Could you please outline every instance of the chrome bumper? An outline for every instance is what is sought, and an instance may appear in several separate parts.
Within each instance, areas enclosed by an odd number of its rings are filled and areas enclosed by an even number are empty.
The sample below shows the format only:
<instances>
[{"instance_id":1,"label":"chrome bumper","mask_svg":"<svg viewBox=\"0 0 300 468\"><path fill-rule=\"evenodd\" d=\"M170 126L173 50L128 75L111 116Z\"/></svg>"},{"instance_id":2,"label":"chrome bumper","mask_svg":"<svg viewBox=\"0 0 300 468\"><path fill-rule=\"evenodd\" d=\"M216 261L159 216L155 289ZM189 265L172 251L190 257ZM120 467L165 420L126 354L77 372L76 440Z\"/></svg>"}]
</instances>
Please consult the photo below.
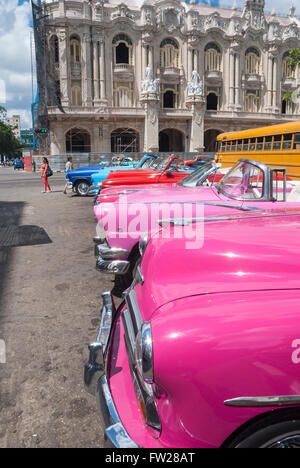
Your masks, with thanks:
<instances>
[{"instance_id":1,"label":"chrome bumper","mask_svg":"<svg viewBox=\"0 0 300 468\"><path fill-rule=\"evenodd\" d=\"M121 421L117 412L109 387L105 371L105 358L109 339L116 314L116 310L110 292L102 294L103 304L101 322L97 341L89 345L90 356L84 370L84 379L86 390L91 394L95 396L100 410L100 416L105 428L105 446L117 448L138 448L138 445L131 439Z\"/></svg>"},{"instance_id":2,"label":"chrome bumper","mask_svg":"<svg viewBox=\"0 0 300 468\"><path fill-rule=\"evenodd\" d=\"M127 259L129 255L129 251L125 249L120 248L110 247L106 239L94 238L95 245L95 255L97 258L96 269L102 273L124 275L127 273L130 267L130 262L123 258Z\"/></svg>"}]
</instances>

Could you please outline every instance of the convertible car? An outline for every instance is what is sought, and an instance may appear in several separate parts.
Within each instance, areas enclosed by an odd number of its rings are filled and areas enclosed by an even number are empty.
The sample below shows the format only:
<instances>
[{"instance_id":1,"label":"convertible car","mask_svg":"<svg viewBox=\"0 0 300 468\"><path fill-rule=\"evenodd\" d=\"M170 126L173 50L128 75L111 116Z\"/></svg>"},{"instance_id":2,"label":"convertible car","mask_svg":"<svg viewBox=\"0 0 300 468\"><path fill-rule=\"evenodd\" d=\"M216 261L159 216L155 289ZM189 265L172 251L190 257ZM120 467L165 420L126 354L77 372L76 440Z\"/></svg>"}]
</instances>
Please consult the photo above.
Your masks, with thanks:
<instances>
[{"instance_id":1,"label":"convertible car","mask_svg":"<svg viewBox=\"0 0 300 468\"><path fill-rule=\"evenodd\" d=\"M167 157L161 158L154 162L149 169L145 169L137 171L123 172L125 171L119 171L115 173L111 173L101 185L101 191L106 188L114 187L118 186L147 185L171 183L175 183L183 179L191 171L181 168L178 157L173 156L169 156Z\"/></svg>"},{"instance_id":2,"label":"convertible car","mask_svg":"<svg viewBox=\"0 0 300 468\"><path fill-rule=\"evenodd\" d=\"M300 210L275 203L272 210L241 211L238 206L226 215L206 216L200 221L171 219L145 242L141 242L142 263L137 269L134 284L126 294L124 302L116 309L110 293L104 293L101 323L97 341L89 345L90 357L85 369L85 384L89 392L97 397L105 432L106 445L111 447L184 448L300 448L300 379L299 375L300 335L299 315L300 297ZM204 233L202 248L192 249L187 247L192 235L200 231ZM165 229L171 230L169 238L163 235Z\"/></svg>"},{"instance_id":3,"label":"convertible car","mask_svg":"<svg viewBox=\"0 0 300 468\"><path fill-rule=\"evenodd\" d=\"M209 171L201 177L196 185L189 185L189 181L196 180L197 170L181 183L174 187L165 189L130 191L121 191L113 196L107 196L106 204L104 196L101 203L96 206L94 211L99 223L99 236L95 238L97 257L97 269L102 272L116 275L114 294L118 297L132 283L134 271L140 257L139 244L142 234L146 231L155 232L157 228L157 220L175 217L180 219L184 217L227 215L236 210L247 212L273 208L276 201L281 206L300 206L300 193L299 189L286 180L286 169L278 168L271 168L258 162L245 159L241 159L219 182L214 183L215 179ZM210 186L203 186L209 177L212 181Z\"/></svg>"},{"instance_id":4,"label":"convertible car","mask_svg":"<svg viewBox=\"0 0 300 468\"><path fill-rule=\"evenodd\" d=\"M86 196L90 193L90 189L92 184L92 178L93 174L100 172L102 180L105 180L110 173L122 169L123 171L127 170L136 169L142 168L147 162L153 156L146 154L138 164L136 167L136 163L131 161L130 166L128 159L124 160L124 165L112 165L107 166L107 161L103 161L99 166L87 167L82 167L75 170L67 173L66 177L75 189L78 195L82 196Z\"/></svg>"}]
</instances>

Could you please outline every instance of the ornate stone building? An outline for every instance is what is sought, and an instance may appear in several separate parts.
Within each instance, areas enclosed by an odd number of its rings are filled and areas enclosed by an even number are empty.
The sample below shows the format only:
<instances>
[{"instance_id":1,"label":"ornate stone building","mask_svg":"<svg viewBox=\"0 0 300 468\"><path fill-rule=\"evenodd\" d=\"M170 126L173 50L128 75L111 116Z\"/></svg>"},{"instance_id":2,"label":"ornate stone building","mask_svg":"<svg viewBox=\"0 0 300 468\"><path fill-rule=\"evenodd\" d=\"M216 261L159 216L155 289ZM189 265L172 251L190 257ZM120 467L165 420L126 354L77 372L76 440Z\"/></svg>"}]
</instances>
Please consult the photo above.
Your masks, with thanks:
<instances>
[{"instance_id":1,"label":"ornate stone building","mask_svg":"<svg viewBox=\"0 0 300 468\"><path fill-rule=\"evenodd\" d=\"M39 79L40 93L47 101L47 118L50 134L51 155L69 152L180 151L213 151L217 133L277 123L287 120L300 119L300 105L283 102L284 93L296 89L299 72L293 72L287 61L290 49L300 46L300 23L292 6L288 17L278 17L274 11L270 17L264 14L264 0L245 0L244 10L215 8L174 0L127 0L126 4L118 0L49 0L43 3L47 64L44 82Z\"/></svg>"}]
</instances>

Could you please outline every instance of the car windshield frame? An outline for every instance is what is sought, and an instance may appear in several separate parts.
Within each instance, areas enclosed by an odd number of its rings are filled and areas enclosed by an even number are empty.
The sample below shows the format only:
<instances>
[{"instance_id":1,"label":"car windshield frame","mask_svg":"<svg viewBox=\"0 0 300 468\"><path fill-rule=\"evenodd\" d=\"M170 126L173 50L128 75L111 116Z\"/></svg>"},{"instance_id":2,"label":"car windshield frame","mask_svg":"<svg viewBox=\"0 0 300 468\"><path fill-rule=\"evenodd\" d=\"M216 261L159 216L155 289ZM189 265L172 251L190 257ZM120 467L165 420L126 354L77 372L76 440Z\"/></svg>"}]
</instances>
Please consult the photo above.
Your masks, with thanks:
<instances>
[{"instance_id":1,"label":"car windshield frame","mask_svg":"<svg viewBox=\"0 0 300 468\"><path fill-rule=\"evenodd\" d=\"M168 156L164 157L163 157L155 161L151 167L154 171L162 173L165 171L170 164L170 162L176 162L176 159L172 159L172 157ZM155 164L156 163L158 164Z\"/></svg>"},{"instance_id":2,"label":"car windshield frame","mask_svg":"<svg viewBox=\"0 0 300 468\"><path fill-rule=\"evenodd\" d=\"M211 170L215 168L217 169L214 163L213 162L209 162L209 163L204 164L177 183L177 186L190 187L195 187L199 186L197 185L200 179L204 176L206 172L210 172ZM185 185L188 183L195 180L196 179L197 181L195 185Z\"/></svg>"},{"instance_id":3,"label":"car windshield frame","mask_svg":"<svg viewBox=\"0 0 300 468\"><path fill-rule=\"evenodd\" d=\"M137 169L151 169L155 162L158 162L161 158L158 157L148 156L148 160L147 158L142 165Z\"/></svg>"},{"instance_id":4,"label":"car windshield frame","mask_svg":"<svg viewBox=\"0 0 300 468\"><path fill-rule=\"evenodd\" d=\"M217 188L218 192L229 198L240 201L245 202L249 202L254 201L256 202L269 200L266 196L266 188L268 173L268 167L262 163L256 161L245 159L240 159L232 168L215 186ZM241 165L246 165L250 168L254 168L262 172L263 178L262 185L258 188L261 189L261 197L257 197L249 198L242 196L235 195L229 191L225 189L227 180L229 180L232 176L238 169ZM241 182L236 184L236 187L242 186L243 181L241 179ZM251 173L248 172L248 178L252 177ZM227 184L229 186L233 186L233 184Z\"/></svg>"}]
</instances>

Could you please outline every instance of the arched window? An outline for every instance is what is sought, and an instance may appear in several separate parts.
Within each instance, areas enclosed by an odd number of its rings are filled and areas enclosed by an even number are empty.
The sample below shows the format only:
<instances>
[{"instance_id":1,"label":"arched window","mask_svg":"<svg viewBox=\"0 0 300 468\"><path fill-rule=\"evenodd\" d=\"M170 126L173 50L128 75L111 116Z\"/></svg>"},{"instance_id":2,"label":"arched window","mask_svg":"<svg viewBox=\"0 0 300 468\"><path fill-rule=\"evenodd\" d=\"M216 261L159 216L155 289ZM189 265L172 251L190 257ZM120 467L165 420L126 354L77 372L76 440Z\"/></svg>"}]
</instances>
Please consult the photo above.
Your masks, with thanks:
<instances>
[{"instance_id":1,"label":"arched window","mask_svg":"<svg viewBox=\"0 0 300 468\"><path fill-rule=\"evenodd\" d=\"M282 114L287 115L293 115L295 112L295 108L296 110L295 104L291 101L289 101L284 98L282 100Z\"/></svg>"},{"instance_id":2,"label":"arched window","mask_svg":"<svg viewBox=\"0 0 300 468\"><path fill-rule=\"evenodd\" d=\"M244 109L246 112L253 113L258 113L260 109L260 91L258 90L246 90L245 94L244 105Z\"/></svg>"},{"instance_id":3,"label":"arched window","mask_svg":"<svg viewBox=\"0 0 300 468\"><path fill-rule=\"evenodd\" d=\"M113 91L114 99L114 107L124 107L126 108L133 107L133 84L130 82L114 82L114 87Z\"/></svg>"},{"instance_id":4,"label":"arched window","mask_svg":"<svg viewBox=\"0 0 300 468\"><path fill-rule=\"evenodd\" d=\"M70 49L71 61L73 64L76 63L80 63L81 61L81 51L80 40L77 38L73 36L70 41Z\"/></svg>"},{"instance_id":5,"label":"arched window","mask_svg":"<svg viewBox=\"0 0 300 468\"><path fill-rule=\"evenodd\" d=\"M179 108L179 85L175 84L162 84L161 87L161 108L171 109L174 108Z\"/></svg>"},{"instance_id":6,"label":"arched window","mask_svg":"<svg viewBox=\"0 0 300 468\"><path fill-rule=\"evenodd\" d=\"M251 75L257 74L258 76L260 73L261 57L259 52L256 48L250 47L252 48L248 48L245 54L245 73Z\"/></svg>"},{"instance_id":7,"label":"arched window","mask_svg":"<svg viewBox=\"0 0 300 468\"><path fill-rule=\"evenodd\" d=\"M171 67L178 68L179 66L179 48L178 44L174 39L168 38L164 40L163 40L161 44L160 45L160 63L161 67L166 68Z\"/></svg>"},{"instance_id":8,"label":"arched window","mask_svg":"<svg viewBox=\"0 0 300 468\"><path fill-rule=\"evenodd\" d=\"M113 153L132 152L140 152L139 135L134 129L127 128L119 128L111 133L111 150Z\"/></svg>"},{"instance_id":9,"label":"arched window","mask_svg":"<svg viewBox=\"0 0 300 468\"><path fill-rule=\"evenodd\" d=\"M84 129L77 128L73 128L67 132L66 137L66 149L67 153L87 153L91 152L91 138L89 132Z\"/></svg>"},{"instance_id":10,"label":"arched window","mask_svg":"<svg viewBox=\"0 0 300 468\"><path fill-rule=\"evenodd\" d=\"M210 92L207 96L207 110L213 110L217 111L219 108L219 96L214 92Z\"/></svg>"},{"instance_id":11,"label":"arched window","mask_svg":"<svg viewBox=\"0 0 300 468\"><path fill-rule=\"evenodd\" d=\"M285 79L294 78L296 77L296 73L294 69L292 67L289 58L290 60L290 52L286 52L283 56L282 67L282 78Z\"/></svg>"},{"instance_id":12,"label":"arched window","mask_svg":"<svg viewBox=\"0 0 300 468\"><path fill-rule=\"evenodd\" d=\"M221 71L222 65L222 54L221 50L217 44L213 43L209 43L205 48L205 70L208 71Z\"/></svg>"},{"instance_id":13,"label":"arched window","mask_svg":"<svg viewBox=\"0 0 300 468\"><path fill-rule=\"evenodd\" d=\"M58 37L55 35L51 37L50 42L50 52L51 60L53 64L58 64L59 62L59 44Z\"/></svg>"},{"instance_id":14,"label":"arched window","mask_svg":"<svg viewBox=\"0 0 300 468\"><path fill-rule=\"evenodd\" d=\"M123 34L118 34L113 40L113 56L114 64L124 64L133 65L133 45L131 40L127 35Z\"/></svg>"},{"instance_id":15,"label":"arched window","mask_svg":"<svg viewBox=\"0 0 300 468\"><path fill-rule=\"evenodd\" d=\"M82 106L82 94L81 83L78 82L78 83L73 82L72 85L72 105L76 107L76 106Z\"/></svg>"}]
</instances>

